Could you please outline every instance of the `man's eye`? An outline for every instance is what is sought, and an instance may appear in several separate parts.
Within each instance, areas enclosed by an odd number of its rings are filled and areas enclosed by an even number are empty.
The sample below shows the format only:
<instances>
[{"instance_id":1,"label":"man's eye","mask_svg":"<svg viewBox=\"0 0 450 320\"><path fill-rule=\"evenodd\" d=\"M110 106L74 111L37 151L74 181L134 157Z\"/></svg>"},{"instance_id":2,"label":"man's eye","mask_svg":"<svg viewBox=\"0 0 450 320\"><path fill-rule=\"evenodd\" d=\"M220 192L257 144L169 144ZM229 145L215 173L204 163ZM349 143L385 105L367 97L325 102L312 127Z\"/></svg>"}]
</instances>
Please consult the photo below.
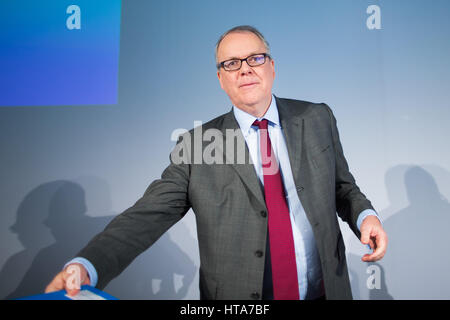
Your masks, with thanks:
<instances>
[{"instance_id":1,"label":"man's eye","mask_svg":"<svg viewBox=\"0 0 450 320\"><path fill-rule=\"evenodd\" d=\"M264 60L264 56L257 55L259 56L253 56L249 58L250 62L259 63L260 63Z\"/></svg>"},{"instance_id":2,"label":"man's eye","mask_svg":"<svg viewBox=\"0 0 450 320\"><path fill-rule=\"evenodd\" d=\"M232 67L237 65L238 64L237 60L231 60L233 61L228 61L225 65L228 67Z\"/></svg>"}]
</instances>

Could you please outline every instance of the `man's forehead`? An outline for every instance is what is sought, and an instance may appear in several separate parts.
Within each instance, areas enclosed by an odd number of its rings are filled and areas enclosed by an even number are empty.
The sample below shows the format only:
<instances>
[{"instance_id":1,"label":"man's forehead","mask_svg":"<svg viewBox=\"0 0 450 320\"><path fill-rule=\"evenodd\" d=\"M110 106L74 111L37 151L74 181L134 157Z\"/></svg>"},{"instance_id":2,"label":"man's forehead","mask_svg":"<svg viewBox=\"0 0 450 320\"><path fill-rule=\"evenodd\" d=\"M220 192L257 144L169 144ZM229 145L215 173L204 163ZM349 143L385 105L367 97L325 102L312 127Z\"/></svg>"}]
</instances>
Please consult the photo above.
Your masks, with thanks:
<instances>
[{"instance_id":1,"label":"man's forehead","mask_svg":"<svg viewBox=\"0 0 450 320\"><path fill-rule=\"evenodd\" d=\"M232 32L224 37L218 48L218 57L226 59L233 58L244 58L247 56L252 54L265 52L265 46L262 40L256 35L250 32Z\"/></svg>"}]
</instances>

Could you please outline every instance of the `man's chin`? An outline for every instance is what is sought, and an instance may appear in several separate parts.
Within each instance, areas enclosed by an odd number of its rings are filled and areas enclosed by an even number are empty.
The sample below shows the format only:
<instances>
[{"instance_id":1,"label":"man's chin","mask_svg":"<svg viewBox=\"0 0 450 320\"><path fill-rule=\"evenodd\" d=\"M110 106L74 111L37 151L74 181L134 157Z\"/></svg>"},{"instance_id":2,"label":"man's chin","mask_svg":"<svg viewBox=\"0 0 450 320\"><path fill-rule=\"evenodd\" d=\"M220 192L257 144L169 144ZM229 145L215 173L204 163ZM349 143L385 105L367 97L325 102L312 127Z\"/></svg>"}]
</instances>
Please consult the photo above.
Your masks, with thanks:
<instances>
[{"instance_id":1,"label":"man's chin","mask_svg":"<svg viewBox=\"0 0 450 320\"><path fill-rule=\"evenodd\" d=\"M257 95L250 93L248 95L244 95L242 99L241 98L241 103L250 107L253 106L255 106L260 104L265 100L263 99L262 99L261 95Z\"/></svg>"}]
</instances>

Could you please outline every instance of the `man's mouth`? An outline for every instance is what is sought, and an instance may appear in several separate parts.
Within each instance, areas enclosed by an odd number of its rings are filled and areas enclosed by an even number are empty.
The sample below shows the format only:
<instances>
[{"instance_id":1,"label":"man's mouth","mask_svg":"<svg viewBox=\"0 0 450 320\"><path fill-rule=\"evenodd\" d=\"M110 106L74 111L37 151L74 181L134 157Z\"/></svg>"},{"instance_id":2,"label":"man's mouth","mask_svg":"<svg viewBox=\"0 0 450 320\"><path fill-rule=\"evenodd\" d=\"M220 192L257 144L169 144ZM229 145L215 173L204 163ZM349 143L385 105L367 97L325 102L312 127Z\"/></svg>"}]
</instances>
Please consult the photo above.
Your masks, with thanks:
<instances>
[{"instance_id":1,"label":"man's mouth","mask_svg":"<svg viewBox=\"0 0 450 320\"><path fill-rule=\"evenodd\" d=\"M251 83L246 83L239 86L241 88L248 88L258 84L257 82L249 82Z\"/></svg>"}]
</instances>

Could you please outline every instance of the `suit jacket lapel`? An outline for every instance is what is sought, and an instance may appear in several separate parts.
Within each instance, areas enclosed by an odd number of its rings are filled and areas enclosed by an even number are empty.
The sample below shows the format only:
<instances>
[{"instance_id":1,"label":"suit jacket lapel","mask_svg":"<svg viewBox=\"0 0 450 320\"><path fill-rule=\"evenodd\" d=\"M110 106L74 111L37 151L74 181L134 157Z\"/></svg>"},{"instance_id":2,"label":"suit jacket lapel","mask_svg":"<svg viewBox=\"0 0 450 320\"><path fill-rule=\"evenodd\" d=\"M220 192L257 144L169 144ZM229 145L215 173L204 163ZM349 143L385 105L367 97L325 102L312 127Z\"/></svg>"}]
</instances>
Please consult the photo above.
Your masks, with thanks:
<instances>
[{"instance_id":1,"label":"suit jacket lapel","mask_svg":"<svg viewBox=\"0 0 450 320\"><path fill-rule=\"evenodd\" d=\"M241 130L232 110L224 116L223 125L221 129L223 136L223 145L227 147L227 136L226 129L232 129L236 133L237 139L244 142L245 146L245 163L239 163L237 159L239 150L237 152L233 152L234 156L233 158L229 157L230 152L224 152L226 158L224 163L229 163L236 171L240 177L242 181L250 191L260 202L265 207L265 201L263 193L263 188L257 175L253 163L249 160L251 159L248 148ZM236 144L234 141L231 145L235 146Z\"/></svg>"},{"instance_id":2,"label":"suit jacket lapel","mask_svg":"<svg viewBox=\"0 0 450 320\"><path fill-rule=\"evenodd\" d=\"M289 108L286 101L275 97L276 99L279 115L283 133L285 138L291 167L295 183L299 182L299 178L301 163L302 151L304 132L304 119L296 112L295 108Z\"/></svg>"}]
</instances>

